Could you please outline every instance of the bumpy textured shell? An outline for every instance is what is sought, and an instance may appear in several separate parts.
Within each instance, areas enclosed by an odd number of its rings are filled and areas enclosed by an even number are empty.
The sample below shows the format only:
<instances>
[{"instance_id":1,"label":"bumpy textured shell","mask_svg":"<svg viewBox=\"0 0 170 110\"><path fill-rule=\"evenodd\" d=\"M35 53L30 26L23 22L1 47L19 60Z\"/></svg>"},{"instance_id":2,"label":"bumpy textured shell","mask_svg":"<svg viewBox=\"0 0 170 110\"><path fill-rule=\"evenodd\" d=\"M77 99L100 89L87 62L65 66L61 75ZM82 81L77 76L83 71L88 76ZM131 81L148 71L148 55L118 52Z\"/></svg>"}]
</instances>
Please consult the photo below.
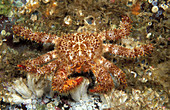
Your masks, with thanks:
<instances>
[{"instance_id":1,"label":"bumpy textured shell","mask_svg":"<svg viewBox=\"0 0 170 110\"><path fill-rule=\"evenodd\" d=\"M100 56L101 56L102 52L102 42L97 35L96 35L92 33L75 33L73 34L69 34L61 36L61 38L59 42L56 46L57 53L59 53L58 55L66 61L70 62L72 65L75 62L80 62L80 63L85 61L89 61L94 59Z\"/></svg>"}]
</instances>

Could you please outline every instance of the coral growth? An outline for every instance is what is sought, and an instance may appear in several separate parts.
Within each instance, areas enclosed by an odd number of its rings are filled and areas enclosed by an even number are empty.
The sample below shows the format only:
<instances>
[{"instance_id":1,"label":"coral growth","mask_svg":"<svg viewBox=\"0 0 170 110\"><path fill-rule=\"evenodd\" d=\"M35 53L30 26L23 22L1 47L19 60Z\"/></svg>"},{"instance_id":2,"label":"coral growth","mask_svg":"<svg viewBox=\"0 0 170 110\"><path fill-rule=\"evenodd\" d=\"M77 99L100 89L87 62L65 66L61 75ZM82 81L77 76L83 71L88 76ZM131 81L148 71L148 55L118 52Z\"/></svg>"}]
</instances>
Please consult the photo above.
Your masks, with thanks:
<instances>
[{"instance_id":1,"label":"coral growth","mask_svg":"<svg viewBox=\"0 0 170 110\"><path fill-rule=\"evenodd\" d=\"M161 106L164 104L168 102L168 95L163 93L164 92L159 92L155 91L150 88L145 88L144 90L132 89L132 93L133 94L129 95L123 91L119 91L117 90L113 91L111 97L106 95L105 97L107 97L108 101L108 102L110 105L112 107L107 110L123 109L133 109L131 108L136 109L165 109L165 106Z\"/></svg>"},{"instance_id":2,"label":"coral growth","mask_svg":"<svg viewBox=\"0 0 170 110\"><path fill-rule=\"evenodd\" d=\"M37 98L35 97L39 98L42 97L45 92L49 92L50 90L49 87L50 89L49 81L45 80L41 77L38 77L40 78L33 76L35 75L27 74L27 78L26 82L25 80L21 78L17 79L14 82L13 80L13 85L12 83L10 88L10 85L5 84L2 86L7 87L7 89L3 97L3 100L12 104L19 104L24 103L22 104L27 104L31 103L32 99ZM49 91L47 91L48 89Z\"/></svg>"}]
</instances>

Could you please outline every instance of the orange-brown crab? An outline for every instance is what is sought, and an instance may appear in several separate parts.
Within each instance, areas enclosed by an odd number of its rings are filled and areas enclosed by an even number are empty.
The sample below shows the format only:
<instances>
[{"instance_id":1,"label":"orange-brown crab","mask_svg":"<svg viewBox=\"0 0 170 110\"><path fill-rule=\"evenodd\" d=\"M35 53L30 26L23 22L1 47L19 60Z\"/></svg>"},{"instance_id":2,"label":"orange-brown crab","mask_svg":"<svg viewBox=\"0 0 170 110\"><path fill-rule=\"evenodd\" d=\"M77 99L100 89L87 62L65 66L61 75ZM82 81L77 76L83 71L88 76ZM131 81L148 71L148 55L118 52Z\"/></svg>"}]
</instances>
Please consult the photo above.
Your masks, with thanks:
<instances>
[{"instance_id":1,"label":"orange-brown crab","mask_svg":"<svg viewBox=\"0 0 170 110\"><path fill-rule=\"evenodd\" d=\"M144 55L148 53L153 49L152 45L148 44L149 45L143 45L139 47L135 47L132 49L126 48L118 45L108 44L103 44L103 40L107 39L112 40L116 40L129 35L131 28L130 21L129 17L123 17L120 23L119 28L112 30L108 31L104 31L98 34L94 33L86 33L88 32L77 33L65 34L60 37L44 33L37 32L33 33L30 29L25 29L24 27L15 25L13 27L13 33L19 36L23 36L28 39L38 42L47 43L55 43L55 49L49 52L34 59L30 59L25 61L20 65L24 70L32 73L43 74L47 74L52 73L54 74L52 82L52 89L61 93L64 93L68 91L73 89L83 81L83 77L79 76L80 77L75 77L69 78L70 75L76 72L80 73L81 72L85 72L92 71L95 77L96 83L94 87L88 91L102 93L110 91L114 86L113 80L110 73L117 78L120 83L126 85L125 75L124 72L115 65L103 57L103 53L108 52L117 55L129 57L135 57L140 55Z\"/></svg>"}]
</instances>

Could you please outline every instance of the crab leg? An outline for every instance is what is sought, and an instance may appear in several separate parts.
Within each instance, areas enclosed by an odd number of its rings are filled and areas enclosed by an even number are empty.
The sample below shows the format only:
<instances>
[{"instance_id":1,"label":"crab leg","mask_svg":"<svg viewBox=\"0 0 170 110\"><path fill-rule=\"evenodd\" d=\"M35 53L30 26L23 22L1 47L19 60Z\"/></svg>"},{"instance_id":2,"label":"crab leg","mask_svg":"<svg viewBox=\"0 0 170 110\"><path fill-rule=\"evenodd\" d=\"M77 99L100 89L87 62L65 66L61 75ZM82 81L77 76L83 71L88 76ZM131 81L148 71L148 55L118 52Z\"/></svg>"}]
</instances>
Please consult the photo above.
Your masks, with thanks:
<instances>
[{"instance_id":1,"label":"crab leg","mask_svg":"<svg viewBox=\"0 0 170 110\"><path fill-rule=\"evenodd\" d=\"M48 70L49 73L51 71L55 68L53 67L58 67L58 66L61 61L61 60L57 55L56 50L53 51L49 52L34 59L24 61L21 65L16 65L19 67L20 67L25 70L29 72L36 73L41 73L39 74L46 73L48 72L44 72ZM40 67L41 65L46 63L52 60L53 59L55 58L55 60L49 63L48 64L41 67Z\"/></svg>"},{"instance_id":2,"label":"crab leg","mask_svg":"<svg viewBox=\"0 0 170 110\"><path fill-rule=\"evenodd\" d=\"M120 21L119 28L111 30L101 32L99 35L99 37L103 40L107 40L105 39L109 40L113 40L114 41L119 39L124 38L130 34L131 28L132 28L131 23L132 22L129 17L125 16L122 18L122 21Z\"/></svg>"},{"instance_id":3,"label":"crab leg","mask_svg":"<svg viewBox=\"0 0 170 110\"><path fill-rule=\"evenodd\" d=\"M52 59L59 58L57 54L56 50L52 50L54 51L51 51L43 55L39 56L36 58L27 60L23 62L22 61L22 65L29 66L41 66L41 65L46 63L52 60Z\"/></svg>"},{"instance_id":4,"label":"crab leg","mask_svg":"<svg viewBox=\"0 0 170 110\"><path fill-rule=\"evenodd\" d=\"M80 83L84 80L83 79L82 77L70 78L67 77L71 74L68 70L68 68L63 66L62 68L58 69L56 73L54 75L52 82L52 87L53 91L58 91L60 93L66 93L70 90L71 90L80 84L82 84Z\"/></svg>"},{"instance_id":5,"label":"crab leg","mask_svg":"<svg viewBox=\"0 0 170 110\"><path fill-rule=\"evenodd\" d=\"M61 62L61 60L60 59L56 59L52 61L46 65L42 66L43 67L38 67L30 65L27 66L19 65L19 67L23 67L21 68L28 72L32 73L43 74L48 74L56 70L59 66Z\"/></svg>"},{"instance_id":6,"label":"crab leg","mask_svg":"<svg viewBox=\"0 0 170 110\"><path fill-rule=\"evenodd\" d=\"M126 80L126 78L124 77L126 77L124 72L119 68L111 62L107 60L103 57L101 57L98 61L98 63L102 65L107 69L108 69L109 73L110 71L112 75L117 78L121 85L126 86L127 85Z\"/></svg>"},{"instance_id":7,"label":"crab leg","mask_svg":"<svg viewBox=\"0 0 170 110\"><path fill-rule=\"evenodd\" d=\"M56 70L59 66L61 62L61 59L54 59L56 60L52 61L46 65L43 66L39 68L37 68L37 72L35 73L42 74L48 74Z\"/></svg>"},{"instance_id":8,"label":"crab leg","mask_svg":"<svg viewBox=\"0 0 170 110\"><path fill-rule=\"evenodd\" d=\"M96 78L97 84L93 89L89 89L90 92L103 93L105 93L111 91L111 90L114 86L114 84L111 75L110 77L110 73L103 67L101 66L97 66L94 68L93 66L92 71Z\"/></svg>"},{"instance_id":9,"label":"crab leg","mask_svg":"<svg viewBox=\"0 0 170 110\"><path fill-rule=\"evenodd\" d=\"M142 45L139 47L135 47L131 49L129 48L124 47L117 45L107 44L103 44L104 48L104 52L109 52L115 55L118 55L128 57L134 57L143 56L149 54L150 54L153 49L153 46L150 44L146 45Z\"/></svg>"},{"instance_id":10,"label":"crab leg","mask_svg":"<svg viewBox=\"0 0 170 110\"><path fill-rule=\"evenodd\" d=\"M38 42L39 44L39 42L44 43L53 43L53 40L55 40L60 38L55 35L48 34L40 32L33 32L29 29L27 29L22 26L14 25L13 28L13 33L17 35L17 36L21 36L25 38L26 39Z\"/></svg>"}]
</instances>

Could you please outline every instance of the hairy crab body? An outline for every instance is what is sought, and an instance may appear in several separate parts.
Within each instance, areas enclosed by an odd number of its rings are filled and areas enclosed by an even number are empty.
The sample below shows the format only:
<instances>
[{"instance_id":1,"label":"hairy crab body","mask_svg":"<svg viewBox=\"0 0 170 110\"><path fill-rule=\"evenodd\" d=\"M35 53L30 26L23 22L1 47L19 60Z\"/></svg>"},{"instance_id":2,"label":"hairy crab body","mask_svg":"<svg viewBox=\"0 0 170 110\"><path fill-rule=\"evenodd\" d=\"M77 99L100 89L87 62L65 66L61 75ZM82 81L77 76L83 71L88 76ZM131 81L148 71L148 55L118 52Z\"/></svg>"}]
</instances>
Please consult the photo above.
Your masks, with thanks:
<instances>
[{"instance_id":1,"label":"hairy crab body","mask_svg":"<svg viewBox=\"0 0 170 110\"><path fill-rule=\"evenodd\" d=\"M114 86L113 80L110 73L115 77L116 77L120 84L126 85L125 75L124 72L115 65L106 59L102 56L104 52L109 52L113 54L128 57L135 57L147 54L153 49L152 45L148 44L149 45L143 45L140 47L135 47L132 49L126 48L118 45L108 44L103 44L103 40L107 39L112 40L116 40L129 35L131 27L130 23L132 23L128 17L123 17L118 29L108 31L104 31L100 33L89 33L85 32L81 33L77 33L65 34L59 37L55 35L52 35L44 33L37 32L33 33L32 31L21 26L13 25L13 33L19 36L23 36L28 39L38 42L47 43L55 43L55 49L49 52L34 59L26 60L20 65L18 65L28 72L40 74L47 74L52 73L54 74L52 82L52 86L53 90L62 93L68 92L68 91L73 89L83 81L83 77L79 76L80 77L68 77L76 72L80 73L92 71L95 77L96 83L93 89L88 90L91 92L95 92L102 93L110 91Z\"/></svg>"},{"instance_id":2,"label":"hairy crab body","mask_svg":"<svg viewBox=\"0 0 170 110\"><path fill-rule=\"evenodd\" d=\"M87 70L91 68L89 68L94 62L95 61L102 56L103 52L102 51L102 42L100 38L96 35L92 33L74 33L76 34L72 34L64 35L62 36L60 41L56 44L56 48L57 52L60 57L61 58L76 72L87 71L85 70L89 71Z\"/></svg>"}]
</instances>

